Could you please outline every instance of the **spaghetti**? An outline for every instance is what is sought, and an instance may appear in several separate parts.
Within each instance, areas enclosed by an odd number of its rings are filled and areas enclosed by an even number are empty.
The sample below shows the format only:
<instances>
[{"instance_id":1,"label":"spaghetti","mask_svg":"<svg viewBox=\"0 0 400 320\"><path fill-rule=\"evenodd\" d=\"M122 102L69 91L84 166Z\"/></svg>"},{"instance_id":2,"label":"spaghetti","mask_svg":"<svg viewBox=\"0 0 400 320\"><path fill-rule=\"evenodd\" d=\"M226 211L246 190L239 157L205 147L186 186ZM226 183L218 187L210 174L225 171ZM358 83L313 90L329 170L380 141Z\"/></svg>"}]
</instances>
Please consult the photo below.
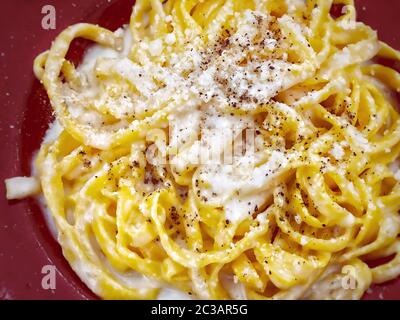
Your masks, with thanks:
<instances>
[{"instance_id":1,"label":"spaghetti","mask_svg":"<svg viewBox=\"0 0 400 320\"><path fill-rule=\"evenodd\" d=\"M359 299L372 283L385 282L400 275L400 167L400 120L393 91L400 91L400 75L395 70L373 62L375 56L399 61L400 53L379 41L372 28L356 21L354 1L236 0L137 0L128 26L113 33L96 25L80 24L69 27L58 36L50 49L35 59L34 71L45 87L62 131L54 140L44 142L35 163L42 191L58 231L58 240L70 265L91 290L102 298L155 299L168 287L180 290L184 296L205 299ZM99 44L87 53L82 64L77 68L65 58L71 42L77 38L86 38ZM395 255L389 262L370 268L367 261ZM346 5L340 18L330 15L331 7L339 3ZM202 157L214 153L211 161Z\"/></svg>"}]
</instances>

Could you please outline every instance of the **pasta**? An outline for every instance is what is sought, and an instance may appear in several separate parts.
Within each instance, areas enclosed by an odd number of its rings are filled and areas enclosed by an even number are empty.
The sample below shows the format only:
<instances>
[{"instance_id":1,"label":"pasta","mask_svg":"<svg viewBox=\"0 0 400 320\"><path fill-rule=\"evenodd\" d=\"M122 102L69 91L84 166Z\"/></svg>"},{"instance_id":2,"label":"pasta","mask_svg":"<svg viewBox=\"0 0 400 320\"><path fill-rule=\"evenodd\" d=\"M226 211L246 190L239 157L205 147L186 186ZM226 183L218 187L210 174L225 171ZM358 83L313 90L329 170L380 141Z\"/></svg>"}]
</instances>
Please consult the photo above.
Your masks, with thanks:
<instances>
[{"instance_id":1,"label":"pasta","mask_svg":"<svg viewBox=\"0 0 400 320\"><path fill-rule=\"evenodd\" d=\"M183 293L178 297L211 299L360 299L371 284L384 282L400 276L400 119L394 92L400 92L400 74L393 69L373 61L377 57L400 61L400 53L378 40L376 32L357 20L353 0L250 0L138 0L134 6L129 25L114 32L93 25L81 23L68 28L57 37L50 49L35 59L34 72L47 90L61 132L53 139L43 142L35 164L42 192L55 223L63 253L74 270L93 292L104 299L157 299L173 287ZM86 38L96 43L78 68L65 59L71 42L77 38ZM366 262L385 257L392 257L385 263L371 268ZM343 4L342 16L331 15L332 6Z\"/></svg>"}]
</instances>

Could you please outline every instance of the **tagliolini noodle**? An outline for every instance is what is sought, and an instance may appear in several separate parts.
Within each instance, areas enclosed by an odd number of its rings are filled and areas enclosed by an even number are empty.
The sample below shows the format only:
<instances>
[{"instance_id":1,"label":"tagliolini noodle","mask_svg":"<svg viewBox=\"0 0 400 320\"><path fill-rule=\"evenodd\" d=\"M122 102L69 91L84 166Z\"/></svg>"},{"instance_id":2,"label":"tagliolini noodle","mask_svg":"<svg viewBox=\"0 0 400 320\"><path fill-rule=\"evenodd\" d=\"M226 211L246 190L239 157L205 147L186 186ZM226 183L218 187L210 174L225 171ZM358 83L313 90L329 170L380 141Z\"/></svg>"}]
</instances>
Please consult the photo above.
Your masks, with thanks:
<instances>
[{"instance_id":1,"label":"tagliolini noodle","mask_svg":"<svg viewBox=\"0 0 400 320\"><path fill-rule=\"evenodd\" d=\"M399 61L400 53L378 40L376 32L357 20L353 1L237 0L140 0L134 5L129 27L112 32L95 25L79 24L69 27L56 38L50 50L40 55L35 62L35 73L47 90L56 118L62 129L56 139L43 143L36 161L37 176L48 207L54 219L63 253L74 270L90 289L102 298L156 299L163 287L173 287L198 299L296 299L300 298L357 299L373 284L392 280L400 274L400 169L400 120L393 92L400 90L400 75L395 70L373 62L375 56ZM224 151L243 138L245 132L254 132L254 141L228 161L218 158L212 162L193 161L215 145ZM82 65L76 68L65 57L72 41L77 38L88 38L100 45L88 52ZM375 267L368 267L367 261L393 256L390 261ZM330 15L332 5L345 4L341 17ZM151 162L148 156L150 147L161 157Z\"/></svg>"}]
</instances>

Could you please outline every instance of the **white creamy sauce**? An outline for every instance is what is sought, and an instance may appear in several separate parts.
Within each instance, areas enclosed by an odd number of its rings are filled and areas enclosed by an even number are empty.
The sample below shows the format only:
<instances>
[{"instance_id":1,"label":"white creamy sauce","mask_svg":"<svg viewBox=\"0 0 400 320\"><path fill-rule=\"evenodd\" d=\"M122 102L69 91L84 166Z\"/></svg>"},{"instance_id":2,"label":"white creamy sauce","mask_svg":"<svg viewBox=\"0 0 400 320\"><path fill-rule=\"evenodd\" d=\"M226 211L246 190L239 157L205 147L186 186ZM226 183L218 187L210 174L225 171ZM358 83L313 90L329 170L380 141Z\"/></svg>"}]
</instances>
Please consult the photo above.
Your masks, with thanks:
<instances>
[{"instance_id":1,"label":"white creamy sauce","mask_svg":"<svg viewBox=\"0 0 400 320\"><path fill-rule=\"evenodd\" d=\"M52 142L56 140L62 132L63 130L63 128L60 123L56 120L50 124L49 127L46 132L42 142L46 144ZM33 164L32 167L33 168L34 168Z\"/></svg>"},{"instance_id":2,"label":"white creamy sauce","mask_svg":"<svg viewBox=\"0 0 400 320\"><path fill-rule=\"evenodd\" d=\"M333 147L330 152L336 160L342 160L345 154L345 153L342 147L339 143L335 143L333 146Z\"/></svg>"},{"instance_id":3,"label":"white creamy sauce","mask_svg":"<svg viewBox=\"0 0 400 320\"><path fill-rule=\"evenodd\" d=\"M76 259L71 263L70 263L72 268L85 284L89 287L91 291L96 292L97 292L98 283L97 281L98 275L96 271L96 269L92 268L86 263L85 263L80 259Z\"/></svg>"},{"instance_id":4,"label":"white creamy sauce","mask_svg":"<svg viewBox=\"0 0 400 320\"><path fill-rule=\"evenodd\" d=\"M94 69L97 59L102 58L117 58L119 57L119 53L113 49L111 48L104 47L99 45L95 45L91 47L90 47L85 54L81 64L79 66L77 70L78 71L82 73L90 73Z\"/></svg>"},{"instance_id":5,"label":"white creamy sauce","mask_svg":"<svg viewBox=\"0 0 400 320\"><path fill-rule=\"evenodd\" d=\"M165 287L161 289L159 294L158 296L158 300L193 300L193 297L190 295L180 290L173 288L169 287Z\"/></svg>"},{"instance_id":6,"label":"white creamy sauce","mask_svg":"<svg viewBox=\"0 0 400 320\"><path fill-rule=\"evenodd\" d=\"M246 291L244 285L235 278L235 276L230 275L226 274L222 274L221 277L221 281L224 288L230 295L234 300L247 300L247 296Z\"/></svg>"},{"instance_id":7,"label":"white creamy sauce","mask_svg":"<svg viewBox=\"0 0 400 320\"><path fill-rule=\"evenodd\" d=\"M42 194L38 195L35 198L40 207L50 232L55 240L58 240L58 230L55 223L54 219L47 205L46 200ZM49 126L47 130L43 139L42 143L50 143L56 140L59 136L62 133L63 129L60 123L55 119ZM32 159L31 164L31 176L36 177L37 175L35 163L37 155L37 153L35 153Z\"/></svg>"},{"instance_id":8,"label":"white creamy sauce","mask_svg":"<svg viewBox=\"0 0 400 320\"><path fill-rule=\"evenodd\" d=\"M78 72L88 74L92 72L98 59L101 58L110 58L115 59L127 56L131 47L132 40L131 35L126 25L115 31L116 35L123 37L123 46L122 51L119 52L111 48L103 46L97 44L90 47L85 53L83 59L81 63L77 69Z\"/></svg>"},{"instance_id":9,"label":"white creamy sauce","mask_svg":"<svg viewBox=\"0 0 400 320\"><path fill-rule=\"evenodd\" d=\"M199 179L203 180L204 188L200 190L202 195L225 207L227 219L236 222L240 222L253 213L260 207L271 192L277 177L287 168L288 158L281 152L273 151L267 161L263 164L259 166L255 166L251 158L244 156L239 158L235 165L220 164L200 167Z\"/></svg>"},{"instance_id":10,"label":"white creamy sauce","mask_svg":"<svg viewBox=\"0 0 400 320\"><path fill-rule=\"evenodd\" d=\"M293 13L300 8L304 7L306 3L306 0L286 0L286 3L288 7L288 11L289 13Z\"/></svg>"},{"instance_id":11,"label":"white creamy sauce","mask_svg":"<svg viewBox=\"0 0 400 320\"><path fill-rule=\"evenodd\" d=\"M154 288L158 288L162 285L157 280L147 277L135 271L130 271L122 273L113 268L107 259L103 255L101 252L97 254L102 257L102 261L103 263L111 273L111 274L125 285L131 288L150 289Z\"/></svg>"},{"instance_id":12,"label":"white creamy sauce","mask_svg":"<svg viewBox=\"0 0 400 320\"><path fill-rule=\"evenodd\" d=\"M398 181L400 181L400 169L395 173L394 178Z\"/></svg>"},{"instance_id":13,"label":"white creamy sauce","mask_svg":"<svg viewBox=\"0 0 400 320\"><path fill-rule=\"evenodd\" d=\"M58 241L58 230L55 223L54 219L48 207L45 199L43 195L36 196L36 200L39 205L44 217L47 226L51 234L56 241Z\"/></svg>"},{"instance_id":14,"label":"white creamy sauce","mask_svg":"<svg viewBox=\"0 0 400 320\"><path fill-rule=\"evenodd\" d=\"M393 163L390 164L389 168L393 174L395 179L399 181L400 181L400 159L398 159L393 162Z\"/></svg>"}]
</instances>

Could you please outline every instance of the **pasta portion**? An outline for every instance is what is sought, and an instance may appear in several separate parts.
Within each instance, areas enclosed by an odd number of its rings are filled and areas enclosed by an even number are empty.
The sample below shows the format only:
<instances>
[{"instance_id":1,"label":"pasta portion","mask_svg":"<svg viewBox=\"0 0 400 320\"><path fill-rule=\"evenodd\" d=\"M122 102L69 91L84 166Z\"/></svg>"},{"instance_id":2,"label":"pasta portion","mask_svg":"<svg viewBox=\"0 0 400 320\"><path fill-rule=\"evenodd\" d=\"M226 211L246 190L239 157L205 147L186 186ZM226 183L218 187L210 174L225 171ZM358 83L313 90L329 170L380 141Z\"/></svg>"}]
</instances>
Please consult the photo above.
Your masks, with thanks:
<instances>
[{"instance_id":1,"label":"pasta portion","mask_svg":"<svg viewBox=\"0 0 400 320\"><path fill-rule=\"evenodd\" d=\"M357 20L353 0L253 0L249 1L231 0L138 0L133 8L130 24L114 32L89 24L79 24L69 27L58 36L50 49L35 59L34 71L47 90L61 133L43 143L35 163L43 194L58 231L58 240L65 256L74 270L93 292L105 299L153 299L165 297L168 290L180 290L179 298L220 299L359 299L372 283L382 283L400 276L400 120L395 93L400 91L400 74L396 71L373 61L377 57L399 61L400 53L378 40L376 32ZM98 44L87 52L81 65L77 67L65 59L71 42L77 38L86 38ZM341 17L331 15L332 5L344 4ZM388 262L370 268L367 262L388 257Z\"/></svg>"}]
</instances>

